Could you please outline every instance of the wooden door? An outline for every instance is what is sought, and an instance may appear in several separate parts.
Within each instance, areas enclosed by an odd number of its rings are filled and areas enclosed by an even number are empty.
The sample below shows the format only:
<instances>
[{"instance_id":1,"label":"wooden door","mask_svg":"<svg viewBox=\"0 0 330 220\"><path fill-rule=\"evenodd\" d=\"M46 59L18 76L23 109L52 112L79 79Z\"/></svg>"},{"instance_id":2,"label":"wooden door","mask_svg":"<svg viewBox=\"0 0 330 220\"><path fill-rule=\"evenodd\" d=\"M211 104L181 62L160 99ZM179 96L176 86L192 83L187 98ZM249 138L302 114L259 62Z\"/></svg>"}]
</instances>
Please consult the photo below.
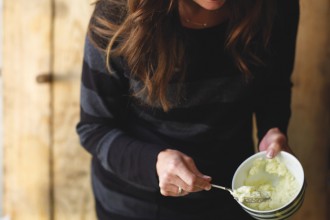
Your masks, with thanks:
<instances>
[{"instance_id":1,"label":"wooden door","mask_svg":"<svg viewBox=\"0 0 330 220\"><path fill-rule=\"evenodd\" d=\"M51 72L52 54L52 42L50 41L52 32L52 5L50 0L5 0L4 5L4 57L3 70L4 92L4 203L4 213L8 214L13 219L24 219L47 220L51 218L51 171L52 137L50 124L52 119L51 100L51 84L37 84L36 79L38 74Z\"/></svg>"},{"instance_id":2,"label":"wooden door","mask_svg":"<svg viewBox=\"0 0 330 220\"><path fill-rule=\"evenodd\" d=\"M55 0L54 43L54 59L53 74L54 78L53 87L53 121L52 125L53 141L53 169L54 201L54 220L85 220L93 219L93 200L90 190L91 186L89 178L90 162L90 157L79 144L77 135L75 130L75 126L78 121L79 111L80 75L81 75L83 47L87 25L92 7L89 3L89 0Z\"/></svg>"},{"instance_id":3,"label":"wooden door","mask_svg":"<svg viewBox=\"0 0 330 220\"><path fill-rule=\"evenodd\" d=\"M79 113L79 89L84 39L88 21L93 7L89 0L72 0L68 1L60 0L4 0L4 67L3 71L4 89L4 131L4 214L9 215L12 220L48 220L52 219L69 220L95 219L93 201L90 188L89 173L90 159L87 153L80 147L75 129Z\"/></svg>"}]
</instances>

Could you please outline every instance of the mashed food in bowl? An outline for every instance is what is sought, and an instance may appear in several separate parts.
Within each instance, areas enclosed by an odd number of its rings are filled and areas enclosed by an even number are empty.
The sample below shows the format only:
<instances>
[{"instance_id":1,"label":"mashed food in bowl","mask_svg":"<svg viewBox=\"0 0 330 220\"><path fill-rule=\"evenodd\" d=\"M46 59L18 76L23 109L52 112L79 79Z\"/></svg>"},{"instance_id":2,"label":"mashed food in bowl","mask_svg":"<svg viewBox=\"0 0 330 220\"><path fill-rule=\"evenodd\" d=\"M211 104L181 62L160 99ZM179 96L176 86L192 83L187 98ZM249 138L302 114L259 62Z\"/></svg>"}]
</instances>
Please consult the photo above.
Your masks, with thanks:
<instances>
[{"instance_id":1,"label":"mashed food in bowl","mask_svg":"<svg viewBox=\"0 0 330 220\"><path fill-rule=\"evenodd\" d=\"M243 186L233 191L242 202L242 198L247 197L258 197L261 193L272 198L264 202L258 203L243 203L247 206L253 209L263 211L276 209L281 207L286 204L298 193L299 189L299 185L296 179L282 162L277 158L270 159L258 158L253 163L253 165L249 171L249 172Z\"/></svg>"}]
</instances>

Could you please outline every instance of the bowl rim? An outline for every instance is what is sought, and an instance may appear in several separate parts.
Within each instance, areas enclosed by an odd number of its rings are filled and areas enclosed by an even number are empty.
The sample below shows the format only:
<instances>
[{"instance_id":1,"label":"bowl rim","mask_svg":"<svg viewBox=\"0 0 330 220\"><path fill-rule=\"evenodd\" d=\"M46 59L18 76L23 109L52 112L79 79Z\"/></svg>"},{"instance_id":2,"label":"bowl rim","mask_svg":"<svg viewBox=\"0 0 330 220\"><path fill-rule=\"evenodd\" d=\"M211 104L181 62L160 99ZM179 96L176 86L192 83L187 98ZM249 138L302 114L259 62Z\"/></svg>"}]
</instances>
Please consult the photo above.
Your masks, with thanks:
<instances>
[{"instance_id":1,"label":"bowl rim","mask_svg":"<svg viewBox=\"0 0 330 220\"><path fill-rule=\"evenodd\" d=\"M277 212L281 212L284 208L292 203L300 194L303 189L304 191L305 183L305 176L303 167L299 160L292 154L285 151L280 151L278 155L284 155L285 157L289 157L289 158L297 163L299 168L302 172L302 178L303 180L301 184L300 182L300 187L299 189L293 198L291 198L288 202L281 206L275 209L267 210L259 210L253 209L240 202L238 202L243 208L248 210L252 212L260 213L261 214L265 214L273 212L275 213ZM234 187L235 181L239 171L243 167L252 160L254 160L261 157L262 158L267 158L266 155L266 151L262 151L254 154L244 160L235 171L232 181L232 189L234 189Z\"/></svg>"}]
</instances>

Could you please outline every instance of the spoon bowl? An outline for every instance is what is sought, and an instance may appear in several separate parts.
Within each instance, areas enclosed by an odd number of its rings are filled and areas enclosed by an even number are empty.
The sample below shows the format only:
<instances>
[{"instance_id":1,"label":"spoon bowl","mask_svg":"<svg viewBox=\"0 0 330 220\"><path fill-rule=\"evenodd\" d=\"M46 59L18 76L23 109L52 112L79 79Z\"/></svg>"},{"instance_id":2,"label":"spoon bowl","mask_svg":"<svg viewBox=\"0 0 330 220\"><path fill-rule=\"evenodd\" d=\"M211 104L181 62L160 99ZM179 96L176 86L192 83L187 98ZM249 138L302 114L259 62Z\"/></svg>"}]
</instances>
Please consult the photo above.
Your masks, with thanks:
<instances>
[{"instance_id":1,"label":"spoon bowl","mask_svg":"<svg viewBox=\"0 0 330 220\"><path fill-rule=\"evenodd\" d=\"M232 189L218 185L214 184L210 184L212 185L212 187L228 191L238 202L245 203L261 203L271 199L270 196L267 195L267 193L260 191L255 191L255 193L249 195L241 194L235 190L233 191Z\"/></svg>"}]
</instances>

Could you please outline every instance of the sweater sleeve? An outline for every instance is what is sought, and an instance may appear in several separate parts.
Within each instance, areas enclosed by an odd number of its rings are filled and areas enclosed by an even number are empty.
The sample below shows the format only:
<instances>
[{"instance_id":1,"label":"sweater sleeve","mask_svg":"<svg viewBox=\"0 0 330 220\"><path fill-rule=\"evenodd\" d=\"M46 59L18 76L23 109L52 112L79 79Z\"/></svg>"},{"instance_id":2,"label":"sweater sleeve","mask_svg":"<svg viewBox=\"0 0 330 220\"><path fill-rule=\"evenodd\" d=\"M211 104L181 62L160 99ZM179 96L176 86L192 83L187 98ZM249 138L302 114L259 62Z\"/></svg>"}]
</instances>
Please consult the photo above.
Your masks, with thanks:
<instances>
[{"instance_id":1,"label":"sweater sleeve","mask_svg":"<svg viewBox=\"0 0 330 220\"><path fill-rule=\"evenodd\" d=\"M297 0L283 1L278 1L278 9L272 36L270 42L270 54L269 64L266 73L260 73L264 75L257 96L257 102L255 111L256 115L259 141L262 139L269 129L277 127L286 135L289 121L291 114L291 90L292 86L291 77L294 64L296 40L297 29L299 18L299 1Z\"/></svg>"},{"instance_id":2,"label":"sweater sleeve","mask_svg":"<svg viewBox=\"0 0 330 220\"><path fill-rule=\"evenodd\" d=\"M87 37L85 45L82 73L80 108L80 120L76 128L82 146L97 159L104 169L121 179L145 189L152 190L158 189L158 180L156 172L156 167L157 155L163 148L157 145L150 143L146 143L137 139L125 132L128 123L125 117L127 111L129 92L128 80L123 73L123 69L119 61L115 59L110 62L111 72L106 69L105 54L95 46L94 41Z\"/></svg>"}]
</instances>

